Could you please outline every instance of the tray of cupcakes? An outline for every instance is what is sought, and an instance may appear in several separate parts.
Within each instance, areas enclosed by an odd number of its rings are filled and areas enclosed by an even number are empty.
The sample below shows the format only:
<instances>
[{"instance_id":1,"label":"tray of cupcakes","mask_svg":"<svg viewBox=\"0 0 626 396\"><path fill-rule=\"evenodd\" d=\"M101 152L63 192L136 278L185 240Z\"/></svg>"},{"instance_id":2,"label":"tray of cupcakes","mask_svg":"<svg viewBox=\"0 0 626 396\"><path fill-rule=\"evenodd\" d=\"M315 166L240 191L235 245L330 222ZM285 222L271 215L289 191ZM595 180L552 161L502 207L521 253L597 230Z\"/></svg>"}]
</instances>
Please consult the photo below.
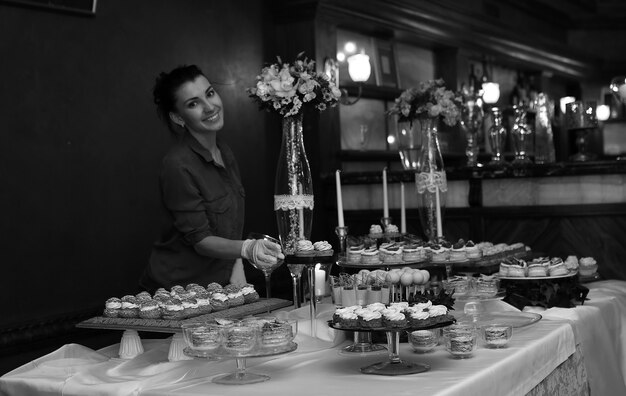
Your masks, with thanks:
<instances>
[{"instance_id":1,"label":"tray of cupcakes","mask_svg":"<svg viewBox=\"0 0 626 396\"><path fill-rule=\"evenodd\" d=\"M152 295L147 292L142 292L135 295L126 295L122 297L111 297L105 302L103 314L78 323L76 327L106 329L118 329L163 332L179 332L183 323L195 322L218 318L236 318L270 311L292 305L292 301L274 298L262 300L252 284L248 284L241 287L231 284L223 286L217 283L209 283L206 287L193 283L185 286L177 285L168 290L160 288Z\"/></svg>"},{"instance_id":2,"label":"tray of cupcakes","mask_svg":"<svg viewBox=\"0 0 626 396\"><path fill-rule=\"evenodd\" d=\"M409 264L452 264L460 269L467 268L473 270L477 268L494 266L494 272L502 259L510 258L525 257L531 249L521 243L512 244L484 242L476 243L462 239L452 242L442 238L435 242L426 242L416 235L387 231L383 232L380 226L375 224L371 226L369 234L362 236L348 236L345 256L340 256L338 262L340 266L357 268L366 266L377 267L386 267L403 266Z\"/></svg>"}]
</instances>

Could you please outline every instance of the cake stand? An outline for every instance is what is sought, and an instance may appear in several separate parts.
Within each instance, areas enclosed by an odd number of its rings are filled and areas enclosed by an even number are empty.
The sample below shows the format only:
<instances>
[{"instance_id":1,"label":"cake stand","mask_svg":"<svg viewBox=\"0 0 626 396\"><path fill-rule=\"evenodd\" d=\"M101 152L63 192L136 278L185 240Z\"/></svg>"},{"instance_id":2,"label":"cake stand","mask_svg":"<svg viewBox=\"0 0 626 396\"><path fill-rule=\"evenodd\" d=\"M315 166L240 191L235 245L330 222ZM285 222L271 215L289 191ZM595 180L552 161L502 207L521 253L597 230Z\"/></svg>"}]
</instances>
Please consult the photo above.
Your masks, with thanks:
<instances>
[{"instance_id":1,"label":"cake stand","mask_svg":"<svg viewBox=\"0 0 626 396\"><path fill-rule=\"evenodd\" d=\"M374 331L385 331L387 339L388 360L383 362L379 362L360 368L360 371L365 374L384 375L389 376L406 375L420 373L430 370L430 366L427 364L408 361L400 359L399 348L399 343L400 333L404 331L432 329L447 326L453 324L454 320L439 323L429 326L418 327L414 326L399 328L346 328L336 325L332 320L328 322L329 327L339 330L367 332Z\"/></svg>"},{"instance_id":2,"label":"cake stand","mask_svg":"<svg viewBox=\"0 0 626 396\"><path fill-rule=\"evenodd\" d=\"M285 345L273 348L256 348L250 352L234 354L220 347L208 355L204 353L197 353L188 347L184 349L184 354L191 357L210 360L223 359L236 359L236 371L216 377L212 380L213 383L231 385L242 385L263 382L269 380L271 377L267 375L248 372L246 366L246 362L248 358L262 357L279 355L288 353L297 349L297 344L292 341Z\"/></svg>"}]
</instances>

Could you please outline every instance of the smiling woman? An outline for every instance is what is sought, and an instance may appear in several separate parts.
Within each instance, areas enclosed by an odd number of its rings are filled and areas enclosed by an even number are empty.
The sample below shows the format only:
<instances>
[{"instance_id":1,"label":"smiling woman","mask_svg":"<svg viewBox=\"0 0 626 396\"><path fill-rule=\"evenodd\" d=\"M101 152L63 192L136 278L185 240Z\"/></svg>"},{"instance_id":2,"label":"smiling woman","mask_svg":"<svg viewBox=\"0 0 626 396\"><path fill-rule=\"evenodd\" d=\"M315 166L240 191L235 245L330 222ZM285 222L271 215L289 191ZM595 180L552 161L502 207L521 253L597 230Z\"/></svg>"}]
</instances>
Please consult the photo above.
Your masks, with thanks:
<instances>
[{"instance_id":1,"label":"smiling woman","mask_svg":"<svg viewBox=\"0 0 626 396\"><path fill-rule=\"evenodd\" d=\"M243 285L246 281L241 258L245 258L256 264L263 262L272 264L282 257L280 245L269 241L252 239L242 240L245 195L237 163L231 150L218 136L224 125L223 104L220 96L200 69L194 65L178 67L168 73L161 73L157 79L153 93L159 116L179 139L166 155L163 160L160 178L163 209L161 235L153 247L149 262L140 281L141 287L152 292L160 287L170 288L176 285L217 283Z\"/></svg>"}]
</instances>

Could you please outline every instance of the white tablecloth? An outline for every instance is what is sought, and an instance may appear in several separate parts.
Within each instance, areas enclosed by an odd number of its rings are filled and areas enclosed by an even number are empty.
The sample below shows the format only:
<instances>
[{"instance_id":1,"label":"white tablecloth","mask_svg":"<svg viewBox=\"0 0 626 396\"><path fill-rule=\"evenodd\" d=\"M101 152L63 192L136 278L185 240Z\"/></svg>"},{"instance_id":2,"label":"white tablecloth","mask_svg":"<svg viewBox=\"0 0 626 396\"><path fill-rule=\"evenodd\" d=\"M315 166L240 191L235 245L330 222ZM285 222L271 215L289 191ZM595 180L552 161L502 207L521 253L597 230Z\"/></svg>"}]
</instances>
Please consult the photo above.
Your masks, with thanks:
<instances>
[{"instance_id":1,"label":"white tablecloth","mask_svg":"<svg viewBox=\"0 0 626 396\"><path fill-rule=\"evenodd\" d=\"M581 345L589 375L592 379L592 395L623 394L625 343L621 331L626 320L626 282L607 281L591 284L590 300L584 306L573 309L552 309L542 312L544 319L532 325L515 330L508 348L499 350L479 348L472 359L453 360L440 345L433 353L422 355L414 354L406 343L400 346L401 358L431 365L430 371L414 375L387 377L361 374L359 368L388 358L385 354L370 356L346 356L339 353L339 347L346 345L348 340L337 347L333 346L339 338L325 341L308 337L305 325L295 341L300 345L295 352L280 356L247 359L249 371L268 375L272 378L267 382L242 386L215 385L210 380L217 375L235 370L235 361L212 362L200 360L171 362L167 360L169 345L168 340L143 340L144 354L127 361L117 359L118 344L96 351L74 344L69 344L50 354L35 360L0 377L0 392L7 395L225 395L240 395L252 392L256 395L298 394L333 395L344 393L366 395L407 395L416 393L432 395L524 395L575 352L577 341ZM319 334L323 338L334 337L333 332Z\"/></svg>"},{"instance_id":2,"label":"white tablecloth","mask_svg":"<svg viewBox=\"0 0 626 396\"><path fill-rule=\"evenodd\" d=\"M558 308L551 308L547 310L529 306L525 310L539 313L546 319L565 319L570 321L574 330L577 344L580 344L593 395L626 395L626 282L622 281L609 280L588 284L590 291L588 295L589 300L574 309Z\"/></svg>"}]
</instances>

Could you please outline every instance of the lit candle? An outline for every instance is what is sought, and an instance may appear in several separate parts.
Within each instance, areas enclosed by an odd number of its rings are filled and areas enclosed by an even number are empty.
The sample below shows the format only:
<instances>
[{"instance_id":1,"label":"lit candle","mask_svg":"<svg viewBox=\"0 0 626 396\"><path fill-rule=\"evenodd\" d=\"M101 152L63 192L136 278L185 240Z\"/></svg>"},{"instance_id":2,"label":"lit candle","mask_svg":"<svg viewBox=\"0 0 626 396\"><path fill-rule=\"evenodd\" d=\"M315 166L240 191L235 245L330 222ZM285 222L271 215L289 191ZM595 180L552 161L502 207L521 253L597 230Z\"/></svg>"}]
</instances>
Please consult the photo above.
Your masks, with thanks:
<instances>
[{"instance_id":1,"label":"lit candle","mask_svg":"<svg viewBox=\"0 0 626 396\"><path fill-rule=\"evenodd\" d=\"M383 179L383 217L388 219L389 215L388 197L387 184L387 177L386 168L384 168L383 171L382 175Z\"/></svg>"},{"instance_id":2,"label":"lit candle","mask_svg":"<svg viewBox=\"0 0 626 396\"><path fill-rule=\"evenodd\" d=\"M340 176L340 170L336 170L336 193L337 207L338 225L339 227L343 227L345 226L344 221L343 211L342 196Z\"/></svg>"},{"instance_id":3,"label":"lit candle","mask_svg":"<svg viewBox=\"0 0 626 396\"><path fill-rule=\"evenodd\" d=\"M401 229L400 230L402 234L406 233L406 218L405 197L405 187L403 182L400 183L401 206L401 221L400 225Z\"/></svg>"},{"instance_id":4,"label":"lit candle","mask_svg":"<svg viewBox=\"0 0 626 396\"><path fill-rule=\"evenodd\" d=\"M324 296L326 288L325 287L325 271L322 269L320 269L320 264L316 264L315 271L315 295L318 296Z\"/></svg>"}]
</instances>

